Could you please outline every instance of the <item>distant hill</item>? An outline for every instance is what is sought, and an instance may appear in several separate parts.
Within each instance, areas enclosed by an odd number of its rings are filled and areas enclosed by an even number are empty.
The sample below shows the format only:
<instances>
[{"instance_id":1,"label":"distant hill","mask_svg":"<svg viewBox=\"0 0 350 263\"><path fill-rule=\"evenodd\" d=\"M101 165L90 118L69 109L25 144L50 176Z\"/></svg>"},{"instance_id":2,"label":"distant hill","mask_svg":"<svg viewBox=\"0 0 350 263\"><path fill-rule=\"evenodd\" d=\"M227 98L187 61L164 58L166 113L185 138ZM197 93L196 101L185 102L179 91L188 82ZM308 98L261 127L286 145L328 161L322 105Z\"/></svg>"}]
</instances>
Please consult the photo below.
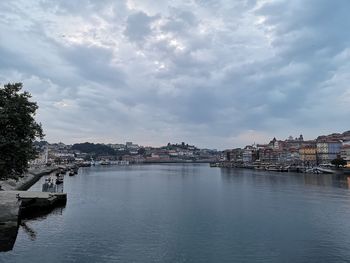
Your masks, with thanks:
<instances>
[{"instance_id":1,"label":"distant hill","mask_svg":"<svg viewBox=\"0 0 350 263\"><path fill-rule=\"evenodd\" d=\"M81 152L90 154L95 155L116 155L116 151L110 147L106 145L101 144L97 144L85 142L86 143L78 143L73 145L71 149L80 151Z\"/></svg>"}]
</instances>

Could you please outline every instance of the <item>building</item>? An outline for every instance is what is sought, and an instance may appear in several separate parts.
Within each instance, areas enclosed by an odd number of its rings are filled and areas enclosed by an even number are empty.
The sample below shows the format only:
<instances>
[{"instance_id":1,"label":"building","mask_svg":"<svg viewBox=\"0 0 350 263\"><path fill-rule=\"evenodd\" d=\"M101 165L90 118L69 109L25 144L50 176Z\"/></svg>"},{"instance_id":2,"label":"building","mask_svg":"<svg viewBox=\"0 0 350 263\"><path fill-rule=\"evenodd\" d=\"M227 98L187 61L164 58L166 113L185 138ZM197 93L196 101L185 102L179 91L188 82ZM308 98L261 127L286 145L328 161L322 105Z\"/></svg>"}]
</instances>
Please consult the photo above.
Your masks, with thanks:
<instances>
[{"instance_id":1,"label":"building","mask_svg":"<svg viewBox=\"0 0 350 263\"><path fill-rule=\"evenodd\" d=\"M226 160L232 162L238 163L242 163L243 161L243 150L240 148L236 148L234 149L225 151L226 155Z\"/></svg>"},{"instance_id":2,"label":"building","mask_svg":"<svg viewBox=\"0 0 350 263\"><path fill-rule=\"evenodd\" d=\"M318 164L328 164L333 160L337 158L340 154L342 144L340 141L336 140L321 140L317 142L317 158Z\"/></svg>"},{"instance_id":3,"label":"building","mask_svg":"<svg viewBox=\"0 0 350 263\"><path fill-rule=\"evenodd\" d=\"M329 161L331 161L339 157L341 152L342 144L340 141L331 141L329 142L328 143L328 155Z\"/></svg>"},{"instance_id":4,"label":"building","mask_svg":"<svg viewBox=\"0 0 350 263\"><path fill-rule=\"evenodd\" d=\"M320 141L316 143L317 151L317 158L318 164L324 164L329 163L328 149L328 143L324 141Z\"/></svg>"},{"instance_id":5,"label":"building","mask_svg":"<svg viewBox=\"0 0 350 263\"><path fill-rule=\"evenodd\" d=\"M259 159L261 162L273 164L277 163L279 158L279 151L269 148L261 148L263 149L259 149Z\"/></svg>"},{"instance_id":6,"label":"building","mask_svg":"<svg viewBox=\"0 0 350 263\"><path fill-rule=\"evenodd\" d=\"M253 148L251 146L247 146L243 149L242 158L243 163L251 163L253 158L252 159L253 153Z\"/></svg>"},{"instance_id":7,"label":"building","mask_svg":"<svg viewBox=\"0 0 350 263\"><path fill-rule=\"evenodd\" d=\"M347 162L347 166L350 166L350 144L346 144L342 146L340 154L340 157L346 161Z\"/></svg>"},{"instance_id":8,"label":"building","mask_svg":"<svg viewBox=\"0 0 350 263\"><path fill-rule=\"evenodd\" d=\"M310 145L305 145L303 146L299 149L300 159L303 164L312 166L317 164L317 148L315 144L308 144Z\"/></svg>"}]
</instances>

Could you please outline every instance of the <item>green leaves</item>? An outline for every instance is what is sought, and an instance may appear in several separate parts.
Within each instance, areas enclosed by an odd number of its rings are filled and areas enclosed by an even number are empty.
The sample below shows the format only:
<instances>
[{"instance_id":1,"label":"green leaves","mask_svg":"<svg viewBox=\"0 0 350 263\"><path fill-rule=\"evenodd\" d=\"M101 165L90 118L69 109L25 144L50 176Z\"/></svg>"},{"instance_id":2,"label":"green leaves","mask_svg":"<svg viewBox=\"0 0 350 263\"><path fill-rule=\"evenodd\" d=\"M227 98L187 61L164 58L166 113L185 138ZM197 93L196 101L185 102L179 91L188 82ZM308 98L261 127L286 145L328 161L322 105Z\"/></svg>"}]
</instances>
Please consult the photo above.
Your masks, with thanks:
<instances>
[{"instance_id":1,"label":"green leaves","mask_svg":"<svg viewBox=\"0 0 350 263\"><path fill-rule=\"evenodd\" d=\"M20 92L23 86L22 83L9 83L0 88L0 178L15 177L25 172L28 167L28 162L36 157L36 153L33 147L33 143L36 138L43 138L44 136L41 125L35 122L34 116L38 107L35 102L30 101L31 95L27 92Z\"/></svg>"}]
</instances>

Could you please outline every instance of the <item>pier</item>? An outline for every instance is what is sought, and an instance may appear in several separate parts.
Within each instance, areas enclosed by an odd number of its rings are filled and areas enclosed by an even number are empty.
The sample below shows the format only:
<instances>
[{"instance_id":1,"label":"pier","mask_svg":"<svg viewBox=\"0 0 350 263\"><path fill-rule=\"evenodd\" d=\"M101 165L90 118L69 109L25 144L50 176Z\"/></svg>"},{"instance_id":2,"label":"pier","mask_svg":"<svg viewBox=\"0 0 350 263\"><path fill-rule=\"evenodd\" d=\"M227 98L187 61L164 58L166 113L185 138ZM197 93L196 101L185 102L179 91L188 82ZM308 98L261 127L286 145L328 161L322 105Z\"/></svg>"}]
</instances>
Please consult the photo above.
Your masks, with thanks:
<instances>
[{"instance_id":1,"label":"pier","mask_svg":"<svg viewBox=\"0 0 350 263\"><path fill-rule=\"evenodd\" d=\"M12 249L16 239L19 225L20 225L21 219L30 218L47 213L57 207L66 205L67 195L64 193L33 192L23 191L0 191L0 251L8 251Z\"/></svg>"}]
</instances>

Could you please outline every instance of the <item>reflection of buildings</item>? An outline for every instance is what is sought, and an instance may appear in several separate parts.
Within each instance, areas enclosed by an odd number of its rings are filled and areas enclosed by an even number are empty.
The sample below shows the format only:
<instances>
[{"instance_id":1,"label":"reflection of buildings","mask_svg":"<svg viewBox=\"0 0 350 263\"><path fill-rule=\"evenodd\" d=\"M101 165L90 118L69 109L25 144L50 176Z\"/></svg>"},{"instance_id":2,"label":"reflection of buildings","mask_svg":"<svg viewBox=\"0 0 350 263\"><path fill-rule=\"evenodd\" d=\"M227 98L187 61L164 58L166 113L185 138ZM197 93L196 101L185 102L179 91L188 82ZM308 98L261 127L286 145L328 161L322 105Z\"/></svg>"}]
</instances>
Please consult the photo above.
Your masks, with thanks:
<instances>
[{"instance_id":1,"label":"reflection of buildings","mask_svg":"<svg viewBox=\"0 0 350 263\"><path fill-rule=\"evenodd\" d=\"M313 174L303 174L304 182L307 185L330 186L334 185L334 181L333 183L335 177L332 175L324 174L321 176L316 176Z\"/></svg>"}]
</instances>

